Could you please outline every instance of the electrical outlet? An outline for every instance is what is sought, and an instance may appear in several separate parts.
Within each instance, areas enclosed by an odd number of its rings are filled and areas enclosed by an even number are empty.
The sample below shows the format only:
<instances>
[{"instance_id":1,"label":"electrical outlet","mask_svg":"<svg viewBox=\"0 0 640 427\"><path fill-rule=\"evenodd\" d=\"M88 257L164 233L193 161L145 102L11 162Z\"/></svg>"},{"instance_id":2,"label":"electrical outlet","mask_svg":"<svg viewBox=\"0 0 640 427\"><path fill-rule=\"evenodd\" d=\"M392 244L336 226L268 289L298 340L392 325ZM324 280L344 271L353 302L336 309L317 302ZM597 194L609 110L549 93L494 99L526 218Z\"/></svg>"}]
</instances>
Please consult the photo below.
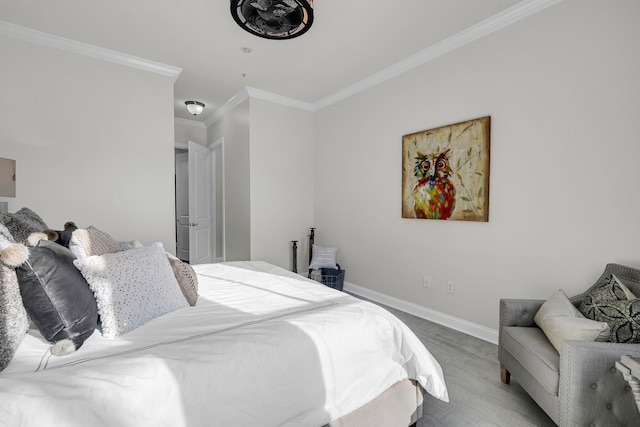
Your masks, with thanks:
<instances>
[{"instance_id":1,"label":"electrical outlet","mask_svg":"<svg viewBox=\"0 0 640 427\"><path fill-rule=\"evenodd\" d=\"M455 289L453 281L447 281L447 292L453 294L455 293Z\"/></svg>"},{"instance_id":2,"label":"electrical outlet","mask_svg":"<svg viewBox=\"0 0 640 427\"><path fill-rule=\"evenodd\" d=\"M425 275L423 277L423 286L426 288L430 288L431 286L431 276Z\"/></svg>"}]
</instances>

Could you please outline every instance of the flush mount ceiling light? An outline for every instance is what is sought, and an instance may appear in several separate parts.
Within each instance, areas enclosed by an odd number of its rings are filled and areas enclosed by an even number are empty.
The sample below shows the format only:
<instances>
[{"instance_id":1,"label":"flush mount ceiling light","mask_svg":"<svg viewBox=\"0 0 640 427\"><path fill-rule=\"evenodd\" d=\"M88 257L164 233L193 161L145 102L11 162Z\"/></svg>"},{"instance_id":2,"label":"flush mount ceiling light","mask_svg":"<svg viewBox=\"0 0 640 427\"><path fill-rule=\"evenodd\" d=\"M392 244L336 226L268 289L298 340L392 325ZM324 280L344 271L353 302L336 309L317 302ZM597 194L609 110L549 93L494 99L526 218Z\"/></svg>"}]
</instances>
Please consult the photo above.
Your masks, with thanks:
<instances>
[{"instance_id":1,"label":"flush mount ceiling light","mask_svg":"<svg viewBox=\"0 0 640 427\"><path fill-rule=\"evenodd\" d=\"M240 27L257 36L269 39L289 39L297 37L305 33L311 26L313 22L313 0L231 0L230 8L232 16Z\"/></svg>"},{"instance_id":2,"label":"flush mount ceiling light","mask_svg":"<svg viewBox=\"0 0 640 427\"><path fill-rule=\"evenodd\" d=\"M185 102L188 112L194 115L198 115L202 113L204 109L205 105L205 104L202 103L197 101L187 101Z\"/></svg>"}]
</instances>

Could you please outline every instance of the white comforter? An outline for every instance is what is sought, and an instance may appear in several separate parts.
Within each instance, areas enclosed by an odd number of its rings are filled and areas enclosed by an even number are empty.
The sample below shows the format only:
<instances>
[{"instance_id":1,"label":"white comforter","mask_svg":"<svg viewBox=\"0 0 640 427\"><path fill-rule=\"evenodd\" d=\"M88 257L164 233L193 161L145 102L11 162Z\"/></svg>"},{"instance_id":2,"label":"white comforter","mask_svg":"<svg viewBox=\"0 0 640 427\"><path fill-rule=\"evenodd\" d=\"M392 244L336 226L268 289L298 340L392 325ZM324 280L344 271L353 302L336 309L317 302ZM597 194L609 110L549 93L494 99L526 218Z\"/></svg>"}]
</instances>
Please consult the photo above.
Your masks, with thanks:
<instances>
[{"instance_id":1,"label":"white comforter","mask_svg":"<svg viewBox=\"0 0 640 427\"><path fill-rule=\"evenodd\" d=\"M403 378L416 379L432 396L449 401L441 367L418 339L404 324L385 310L263 262L194 265L200 280L200 295L197 305L166 314L116 339L105 339L96 331L75 354L63 357L50 356L46 343L33 332L28 335L8 368L0 374L0 425L15 426L288 426L320 426L357 409Z\"/></svg>"}]
</instances>

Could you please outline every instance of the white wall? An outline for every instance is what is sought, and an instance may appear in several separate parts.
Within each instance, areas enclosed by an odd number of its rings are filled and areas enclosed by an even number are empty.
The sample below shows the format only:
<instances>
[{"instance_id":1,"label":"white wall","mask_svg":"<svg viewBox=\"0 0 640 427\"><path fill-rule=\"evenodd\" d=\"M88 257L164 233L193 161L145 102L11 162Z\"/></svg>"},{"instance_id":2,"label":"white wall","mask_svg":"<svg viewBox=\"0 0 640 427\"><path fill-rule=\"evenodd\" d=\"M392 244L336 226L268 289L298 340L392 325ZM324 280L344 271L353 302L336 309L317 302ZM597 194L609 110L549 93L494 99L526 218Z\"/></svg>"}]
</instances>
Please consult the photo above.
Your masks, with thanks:
<instances>
[{"instance_id":1,"label":"white wall","mask_svg":"<svg viewBox=\"0 0 640 427\"><path fill-rule=\"evenodd\" d=\"M640 181L640 146L634 124L640 109L640 54L636 44L640 37L640 3L634 0L596 1L565 0L546 10L369 90L311 115L259 100L246 100L205 132L207 143L225 137L225 156L227 260L264 259L289 268L289 240L305 240L309 226L317 226L317 244L342 247L339 257L349 282L492 328L497 328L498 298L546 298L559 287L574 295L594 282L607 261L640 266L640 229L636 218L640 205L635 184ZM5 198L12 212L25 205L40 213L52 228L74 219L80 226L95 225L121 240L160 241L174 251L174 140L188 138L191 130L174 129L172 80L166 77L0 36L0 50L4 59L0 72L0 156L17 160L17 198ZM492 116L490 222L484 223L401 219L401 135L486 115ZM422 288L422 275L432 275L433 288ZM445 281L454 280L456 294L446 294ZM306 258L301 250L299 269ZM310 155L314 166L305 164ZM307 180L307 167L314 178Z\"/></svg>"},{"instance_id":2,"label":"white wall","mask_svg":"<svg viewBox=\"0 0 640 427\"><path fill-rule=\"evenodd\" d=\"M186 145L189 140L205 146L207 145L207 126L203 123L192 120L179 119L175 119L174 130L174 139L176 143Z\"/></svg>"},{"instance_id":3,"label":"white wall","mask_svg":"<svg viewBox=\"0 0 640 427\"><path fill-rule=\"evenodd\" d=\"M318 229L317 243L340 247L339 261L347 271L346 281L497 330L499 298L547 298L560 287L572 296L594 283L608 261L640 267L640 231L637 214L640 210L637 185L640 180L637 116L640 112L640 25L640 1L620 0L613 2L566 0L535 15L360 94L315 113L315 222ZM401 219L401 135L487 115L492 117L490 210L488 223ZM422 276L432 275L432 289L422 287ZM447 280L455 281L456 294L446 293Z\"/></svg>"},{"instance_id":4,"label":"white wall","mask_svg":"<svg viewBox=\"0 0 640 427\"><path fill-rule=\"evenodd\" d=\"M225 198L225 257L226 261L249 260L251 256L250 191L250 126L249 99L245 101L231 110L221 119L209 127L207 132L208 142L212 143L224 137L224 152L225 164L224 168Z\"/></svg>"},{"instance_id":5,"label":"white wall","mask_svg":"<svg viewBox=\"0 0 640 427\"><path fill-rule=\"evenodd\" d=\"M251 194L251 259L257 260L261 259L288 269L292 269L291 240L298 240L298 271L302 271L308 267L308 255L306 243L309 228L313 226L313 113L257 99L251 99L251 144L250 148Z\"/></svg>"},{"instance_id":6,"label":"white wall","mask_svg":"<svg viewBox=\"0 0 640 427\"><path fill-rule=\"evenodd\" d=\"M225 212L226 260L264 260L287 269L291 269L291 240L298 240L298 270L303 271L307 266L306 234L313 223L313 113L258 99L248 99L231 110L220 120L209 127L208 134L209 144L224 137L225 177Z\"/></svg>"},{"instance_id":7,"label":"white wall","mask_svg":"<svg viewBox=\"0 0 640 427\"><path fill-rule=\"evenodd\" d=\"M136 239L146 244L160 240L168 251L175 251L173 170L174 166L173 79L155 74L9 38L0 37L0 50L3 58L0 74L0 155L17 160L17 198L2 198L9 203L9 210L13 213L25 205L40 214L51 228L60 229L66 221L73 220L81 227L92 225L104 230L118 240Z\"/></svg>"}]
</instances>

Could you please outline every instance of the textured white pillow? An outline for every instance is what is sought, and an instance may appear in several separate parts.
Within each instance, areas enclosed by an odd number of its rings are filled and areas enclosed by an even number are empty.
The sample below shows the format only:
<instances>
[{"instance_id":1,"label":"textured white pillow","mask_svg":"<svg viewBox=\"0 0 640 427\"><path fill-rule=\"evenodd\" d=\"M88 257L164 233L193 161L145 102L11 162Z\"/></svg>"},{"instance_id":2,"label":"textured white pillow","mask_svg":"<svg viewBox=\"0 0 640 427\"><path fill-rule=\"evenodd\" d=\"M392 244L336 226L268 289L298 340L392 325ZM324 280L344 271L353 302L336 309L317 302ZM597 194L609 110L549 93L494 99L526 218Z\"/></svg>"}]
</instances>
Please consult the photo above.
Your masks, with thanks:
<instances>
[{"instance_id":1,"label":"textured white pillow","mask_svg":"<svg viewBox=\"0 0 640 427\"><path fill-rule=\"evenodd\" d=\"M192 306L196 304L198 297L198 282L197 275L190 265L171 254L167 252L166 254L174 273L174 275L188 303Z\"/></svg>"},{"instance_id":2,"label":"textured white pillow","mask_svg":"<svg viewBox=\"0 0 640 427\"><path fill-rule=\"evenodd\" d=\"M134 329L157 317L188 305L180 289L161 243L155 243L146 247L74 260L74 264L82 273L96 297L98 312L101 320L103 336L109 338L116 337Z\"/></svg>"},{"instance_id":3,"label":"textured white pillow","mask_svg":"<svg viewBox=\"0 0 640 427\"><path fill-rule=\"evenodd\" d=\"M588 319L574 306L563 291L561 289L543 304L534 318L535 323L541 328L553 346L560 352L562 340L599 341L607 341L610 334L610 326L605 322L600 322Z\"/></svg>"},{"instance_id":4,"label":"textured white pillow","mask_svg":"<svg viewBox=\"0 0 640 427\"><path fill-rule=\"evenodd\" d=\"M310 269L329 268L338 269L336 261L336 258L340 248L334 247L324 247L316 245L313 245L312 250L312 259L309 266Z\"/></svg>"},{"instance_id":5,"label":"textured white pillow","mask_svg":"<svg viewBox=\"0 0 640 427\"><path fill-rule=\"evenodd\" d=\"M132 240L130 241L119 241L118 244L121 251L136 249L144 247L144 245L138 241L136 240Z\"/></svg>"},{"instance_id":6,"label":"textured white pillow","mask_svg":"<svg viewBox=\"0 0 640 427\"><path fill-rule=\"evenodd\" d=\"M72 234L69 244L69 249L77 258L82 259L96 255L103 255L109 253L113 253L121 251L120 244L108 234L90 225L87 229L76 229Z\"/></svg>"}]
</instances>

